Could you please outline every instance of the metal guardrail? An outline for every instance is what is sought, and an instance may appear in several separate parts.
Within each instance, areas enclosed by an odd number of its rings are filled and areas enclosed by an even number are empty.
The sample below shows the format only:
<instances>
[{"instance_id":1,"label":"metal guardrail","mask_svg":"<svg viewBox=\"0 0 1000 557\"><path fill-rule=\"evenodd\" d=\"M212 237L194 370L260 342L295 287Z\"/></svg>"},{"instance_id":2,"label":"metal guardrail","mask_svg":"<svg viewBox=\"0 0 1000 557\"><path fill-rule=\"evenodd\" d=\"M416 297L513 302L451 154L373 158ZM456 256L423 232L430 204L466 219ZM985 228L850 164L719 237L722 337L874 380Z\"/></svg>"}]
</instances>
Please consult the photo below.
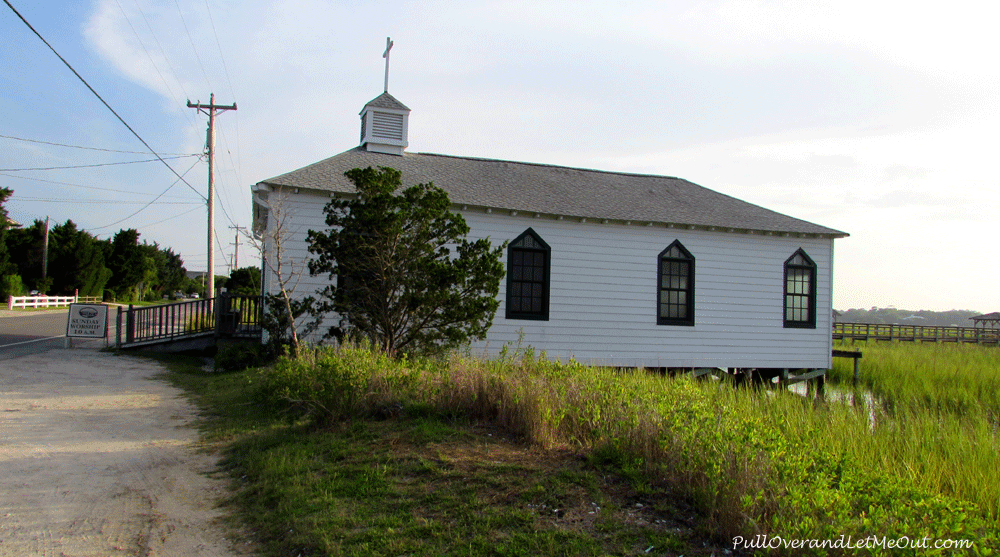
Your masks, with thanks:
<instances>
[{"instance_id":1,"label":"metal guardrail","mask_svg":"<svg viewBox=\"0 0 1000 557\"><path fill-rule=\"evenodd\" d=\"M834 339L928 342L952 342L959 343L1000 344L1000 330L971 327L932 326L918 325L851 323L834 323L832 334Z\"/></svg>"},{"instance_id":2,"label":"metal guardrail","mask_svg":"<svg viewBox=\"0 0 1000 557\"><path fill-rule=\"evenodd\" d=\"M224 295L219 297L152 306L119 308L117 317L118 331L116 346L120 348L211 335L229 338L259 338L262 332L261 321L262 304L260 296Z\"/></svg>"}]
</instances>

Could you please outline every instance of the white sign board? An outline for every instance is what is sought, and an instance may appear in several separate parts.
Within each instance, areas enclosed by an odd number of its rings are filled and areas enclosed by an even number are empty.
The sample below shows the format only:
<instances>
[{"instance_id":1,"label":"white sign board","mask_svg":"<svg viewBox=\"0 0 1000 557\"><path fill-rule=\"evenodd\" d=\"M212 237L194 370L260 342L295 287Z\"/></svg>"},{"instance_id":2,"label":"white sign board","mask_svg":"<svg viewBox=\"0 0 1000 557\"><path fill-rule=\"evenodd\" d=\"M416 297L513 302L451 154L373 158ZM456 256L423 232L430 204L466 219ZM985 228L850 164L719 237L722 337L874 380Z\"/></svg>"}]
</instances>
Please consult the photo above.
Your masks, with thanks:
<instances>
[{"instance_id":1,"label":"white sign board","mask_svg":"<svg viewBox=\"0 0 1000 557\"><path fill-rule=\"evenodd\" d=\"M72 303L69 308L66 337L103 338L107 336L107 322L108 306L101 304L86 304Z\"/></svg>"}]
</instances>

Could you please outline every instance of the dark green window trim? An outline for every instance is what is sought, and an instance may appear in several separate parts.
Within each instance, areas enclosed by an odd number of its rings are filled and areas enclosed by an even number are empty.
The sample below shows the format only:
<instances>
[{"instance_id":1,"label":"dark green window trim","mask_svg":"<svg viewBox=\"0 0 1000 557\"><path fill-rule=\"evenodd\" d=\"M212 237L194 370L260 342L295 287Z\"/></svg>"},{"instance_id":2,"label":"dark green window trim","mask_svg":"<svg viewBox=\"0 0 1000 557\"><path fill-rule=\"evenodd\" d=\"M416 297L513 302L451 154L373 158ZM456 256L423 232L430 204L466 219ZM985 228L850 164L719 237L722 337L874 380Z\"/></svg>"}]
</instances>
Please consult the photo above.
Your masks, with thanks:
<instances>
[{"instance_id":1,"label":"dark green window trim","mask_svg":"<svg viewBox=\"0 0 1000 557\"><path fill-rule=\"evenodd\" d=\"M695 259L691 254L679 241L675 241L657 256L657 325L693 326L695 322L694 311Z\"/></svg>"},{"instance_id":2,"label":"dark green window trim","mask_svg":"<svg viewBox=\"0 0 1000 557\"><path fill-rule=\"evenodd\" d=\"M507 250L506 311L506 319L533 320L549 320L549 305L551 249L530 227L509 244Z\"/></svg>"},{"instance_id":3,"label":"dark green window trim","mask_svg":"<svg viewBox=\"0 0 1000 557\"><path fill-rule=\"evenodd\" d=\"M811 258L800 248L784 263L784 305L783 320L785 328L816 328L816 295L817 267Z\"/></svg>"}]
</instances>

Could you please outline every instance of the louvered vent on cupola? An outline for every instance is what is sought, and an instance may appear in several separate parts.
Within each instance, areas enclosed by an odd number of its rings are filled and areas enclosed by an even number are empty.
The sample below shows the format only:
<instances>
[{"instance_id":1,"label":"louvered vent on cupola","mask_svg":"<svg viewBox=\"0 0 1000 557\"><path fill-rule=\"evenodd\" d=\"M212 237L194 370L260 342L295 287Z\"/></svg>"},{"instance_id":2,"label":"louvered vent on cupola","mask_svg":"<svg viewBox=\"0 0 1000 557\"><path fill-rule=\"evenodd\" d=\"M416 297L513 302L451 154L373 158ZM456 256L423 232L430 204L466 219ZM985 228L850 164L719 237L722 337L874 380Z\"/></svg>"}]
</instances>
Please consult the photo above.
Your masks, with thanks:
<instances>
[{"instance_id":1,"label":"louvered vent on cupola","mask_svg":"<svg viewBox=\"0 0 1000 557\"><path fill-rule=\"evenodd\" d=\"M369 151L392 154L401 155L408 144L407 138L409 109L389 94L385 92L365 105L360 114L361 118L361 147Z\"/></svg>"}]
</instances>

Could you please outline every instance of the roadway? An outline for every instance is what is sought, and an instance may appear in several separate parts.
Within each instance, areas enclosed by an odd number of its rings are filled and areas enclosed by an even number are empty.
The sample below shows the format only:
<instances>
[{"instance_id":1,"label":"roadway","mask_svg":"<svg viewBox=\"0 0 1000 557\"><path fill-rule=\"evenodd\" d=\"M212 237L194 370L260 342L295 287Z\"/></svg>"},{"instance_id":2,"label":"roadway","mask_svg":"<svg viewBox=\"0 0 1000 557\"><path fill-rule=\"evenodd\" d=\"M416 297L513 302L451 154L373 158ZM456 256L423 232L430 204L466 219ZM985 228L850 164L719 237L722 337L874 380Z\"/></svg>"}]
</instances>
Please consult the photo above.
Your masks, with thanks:
<instances>
[{"instance_id":1,"label":"roadway","mask_svg":"<svg viewBox=\"0 0 1000 557\"><path fill-rule=\"evenodd\" d=\"M65 347L68 309L62 309L31 311L16 311L0 310L0 359L9 359ZM72 339L74 344L105 342L85 339ZM109 320L113 319L113 312L109 311ZM113 321L110 328L113 335L114 326Z\"/></svg>"}]
</instances>

